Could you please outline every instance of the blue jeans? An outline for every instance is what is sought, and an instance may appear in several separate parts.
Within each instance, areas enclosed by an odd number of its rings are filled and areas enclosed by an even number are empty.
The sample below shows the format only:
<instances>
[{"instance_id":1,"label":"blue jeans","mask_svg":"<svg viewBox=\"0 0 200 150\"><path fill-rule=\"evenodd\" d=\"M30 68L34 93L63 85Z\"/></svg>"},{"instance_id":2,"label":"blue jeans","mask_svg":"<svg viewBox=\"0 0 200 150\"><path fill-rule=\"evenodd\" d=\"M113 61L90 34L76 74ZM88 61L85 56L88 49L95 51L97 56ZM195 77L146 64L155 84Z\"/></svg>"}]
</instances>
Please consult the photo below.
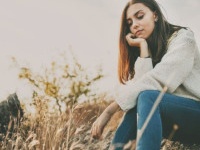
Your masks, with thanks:
<instances>
[{"instance_id":1,"label":"blue jeans","mask_svg":"<svg viewBox=\"0 0 200 150\"><path fill-rule=\"evenodd\" d=\"M161 143L162 137L168 138L173 129L174 124L178 124L178 129L173 136L172 140L177 140L183 142L189 142L200 143L200 102L190 99L173 95L166 93L163 97L158 107L152 117L139 142L137 146L137 150L160 150ZM137 107L130 110L125 114L123 120L118 128L116 132L113 140L111 144L115 146L115 150L119 150L123 149L123 145L124 145L130 141L136 139L136 134L138 129L141 129L154 103L160 92L153 90L148 90L140 93L138 97Z\"/></svg>"}]
</instances>

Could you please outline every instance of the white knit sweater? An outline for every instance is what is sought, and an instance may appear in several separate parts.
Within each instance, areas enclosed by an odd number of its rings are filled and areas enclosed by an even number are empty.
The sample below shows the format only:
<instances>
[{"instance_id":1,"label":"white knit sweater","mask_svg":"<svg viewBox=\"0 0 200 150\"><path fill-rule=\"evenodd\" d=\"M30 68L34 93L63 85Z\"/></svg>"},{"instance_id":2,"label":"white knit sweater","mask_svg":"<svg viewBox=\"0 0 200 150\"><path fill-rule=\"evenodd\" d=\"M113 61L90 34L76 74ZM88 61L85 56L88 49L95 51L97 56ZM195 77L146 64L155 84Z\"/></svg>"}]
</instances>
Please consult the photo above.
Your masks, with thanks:
<instances>
[{"instance_id":1,"label":"white knit sweater","mask_svg":"<svg viewBox=\"0 0 200 150\"><path fill-rule=\"evenodd\" d=\"M190 29L182 29L177 32L173 34L172 38L168 42L168 48L167 52L163 57L160 63L159 63L153 68L152 62L152 58L142 58L138 57L135 64L135 74L134 78L126 83L126 85L122 85L116 95L116 102L118 103L122 110L126 111L132 108L136 105L138 96L140 92L147 90L157 90L161 91L164 85L167 85L168 89L167 93L171 93L180 96L190 98L194 100L200 101L200 55L193 33Z\"/></svg>"}]
</instances>

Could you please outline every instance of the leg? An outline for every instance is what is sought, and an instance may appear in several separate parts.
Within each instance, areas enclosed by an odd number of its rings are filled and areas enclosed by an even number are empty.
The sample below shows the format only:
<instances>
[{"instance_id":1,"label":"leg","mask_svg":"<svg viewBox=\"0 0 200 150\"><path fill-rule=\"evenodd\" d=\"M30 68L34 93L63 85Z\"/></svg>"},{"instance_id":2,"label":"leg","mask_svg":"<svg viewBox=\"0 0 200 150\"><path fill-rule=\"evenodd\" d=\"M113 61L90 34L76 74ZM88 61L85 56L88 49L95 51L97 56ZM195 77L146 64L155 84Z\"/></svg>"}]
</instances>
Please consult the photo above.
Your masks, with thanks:
<instances>
[{"instance_id":1,"label":"leg","mask_svg":"<svg viewBox=\"0 0 200 150\"><path fill-rule=\"evenodd\" d=\"M176 124L178 125L178 130L177 130L172 138L173 140L177 140L186 143L200 143L200 118L199 120L200 112L200 102L185 98L172 95L168 94L166 94L160 104L161 115L163 124L163 136L167 138L172 130L173 125Z\"/></svg>"},{"instance_id":2,"label":"leg","mask_svg":"<svg viewBox=\"0 0 200 150\"><path fill-rule=\"evenodd\" d=\"M159 108L157 108L154 113L152 117L142 135L142 136L139 141L137 146L137 150L159 150L162 138L162 122L161 120ZM138 97L137 110L138 116L138 120L137 129L140 131L146 119L149 114L156 99L159 94L159 92L157 91L144 91L143 93L142 91Z\"/></svg>"},{"instance_id":3,"label":"leg","mask_svg":"<svg viewBox=\"0 0 200 150\"><path fill-rule=\"evenodd\" d=\"M200 136L200 118L199 120L200 112L200 102L170 94L165 94L154 114L151 119L138 144L137 150L145 150L147 149L156 150L160 149L160 144L163 135L167 135L167 137L172 130L172 126L176 123L179 127L179 128L174 137L174 139L179 140L189 139L198 140L199 142ZM159 91L155 91L149 90L150 91L145 91L140 93L138 97L138 101L137 108L139 118L138 119L138 129L142 129L141 128L149 113L156 99L160 92Z\"/></svg>"},{"instance_id":4,"label":"leg","mask_svg":"<svg viewBox=\"0 0 200 150\"><path fill-rule=\"evenodd\" d=\"M137 113L136 108L134 108L130 110L125 114L122 122L118 128L115 134L114 138L112 142L112 146L116 148L113 149L118 150L122 150L124 145L130 141L131 140L137 139L136 138L136 134L137 128L136 126L137 122L136 124L137 119L136 114Z\"/></svg>"}]
</instances>

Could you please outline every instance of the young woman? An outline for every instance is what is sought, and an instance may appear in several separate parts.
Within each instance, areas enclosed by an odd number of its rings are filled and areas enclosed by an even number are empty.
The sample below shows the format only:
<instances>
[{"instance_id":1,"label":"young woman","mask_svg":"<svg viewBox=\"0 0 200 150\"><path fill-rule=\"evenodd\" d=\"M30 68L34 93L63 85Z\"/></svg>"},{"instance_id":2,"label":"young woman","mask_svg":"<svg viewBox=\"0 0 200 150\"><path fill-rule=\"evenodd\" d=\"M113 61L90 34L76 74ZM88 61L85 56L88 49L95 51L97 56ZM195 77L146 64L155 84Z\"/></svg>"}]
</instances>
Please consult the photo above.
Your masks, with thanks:
<instances>
[{"instance_id":1,"label":"young woman","mask_svg":"<svg viewBox=\"0 0 200 150\"><path fill-rule=\"evenodd\" d=\"M100 138L103 130L105 126L111 117L117 110L121 109L125 111L125 114L122 122L116 131L115 136L111 144L113 149L122 149L125 144L136 139L137 133L142 127L155 101L163 87L167 86L168 88L152 117L137 145L137 150L159 150L162 138L168 136L172 130L173 125L177 124L179 128L172 139L189 142L193 140L192 142L200 142L200 55L193 33L190 29L183 27L170 24L165 18L160 10L159 6L155 0L131 0L126 6L122 14L121 27L119 43L119 49L118 72L119 80L123 85L118 96L117 94L116 101L110 104L93 124L91 133L94 138Z\"/></svg>"}]
</instances>

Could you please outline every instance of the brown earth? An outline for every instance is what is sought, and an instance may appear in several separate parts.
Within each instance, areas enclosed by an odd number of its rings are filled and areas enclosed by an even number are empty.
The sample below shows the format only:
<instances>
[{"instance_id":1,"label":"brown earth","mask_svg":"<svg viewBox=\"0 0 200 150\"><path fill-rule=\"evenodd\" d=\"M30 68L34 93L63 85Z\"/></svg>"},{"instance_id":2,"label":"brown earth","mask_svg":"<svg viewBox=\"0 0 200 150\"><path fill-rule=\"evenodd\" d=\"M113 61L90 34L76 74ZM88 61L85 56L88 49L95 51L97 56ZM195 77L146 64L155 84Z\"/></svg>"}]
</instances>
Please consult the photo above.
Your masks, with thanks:
<instances>
[{"instance_id":1,"label":"brown earth","mask_svg":"<svg viewBox=\"0 0 200 150\"><path fill-rule=\"evenodd\" d=\"M84 148L84 149L93 150L107 150L109 147L110 141L111 141L115 131L121 120L123 115L123 114L122 110L114 114L111 119L108 123L103 132L103 139L99 140L91 138L90 133L90 129L92 124L95 120L101 113L106 107L109 103L110 102L100 102L102 103L88 104L82 106L82 107L75 109L74 114L74 123L79 127L77 128L82 128L79 130L79 134L77 134L78 140ZM184 144L177 141L170 141L166 139L163 139L161 149L164 150L200 150L200 145L195 144L189 145ZM81 120L80 116L82 116Z\"/></svg>"}]
</instances>

